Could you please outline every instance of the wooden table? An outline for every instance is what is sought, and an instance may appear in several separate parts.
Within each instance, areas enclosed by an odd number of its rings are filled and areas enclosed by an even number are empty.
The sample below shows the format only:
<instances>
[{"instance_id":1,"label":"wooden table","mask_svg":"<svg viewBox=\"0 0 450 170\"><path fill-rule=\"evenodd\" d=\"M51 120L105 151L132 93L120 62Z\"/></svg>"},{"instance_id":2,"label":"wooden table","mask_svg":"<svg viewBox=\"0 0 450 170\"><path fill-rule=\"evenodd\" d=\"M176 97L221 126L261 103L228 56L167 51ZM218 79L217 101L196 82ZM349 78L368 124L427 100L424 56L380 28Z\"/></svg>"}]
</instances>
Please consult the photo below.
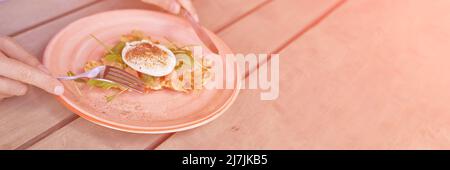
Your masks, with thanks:
<instances>
[{"instance_id":1,"label":"wooden table","mask_svg":"<svg viewBox=\"0 0 450 170\"><path fill-rule=\"evenodd\" d=\"M259 100L259 90L242 90L235 103L218 119L202 127L178 133L155 135L131 134L105 128L89 122L68 111L51 96L35 88L31 88L25 96L10 98L0 103L0 149L7 149L450 149L450 76L445 75L450 72L450 0L427 1L423 0L236 0L194 0L203 25L215 32L237 53L280 53L280 97L272 102ZM126 0L7 0L0 2L0 34L12 36L34 55L40 58L50 38L63 27L79 18L103 11L128 8L155 9L138 1Z\"/></svg>"}]
</instances>

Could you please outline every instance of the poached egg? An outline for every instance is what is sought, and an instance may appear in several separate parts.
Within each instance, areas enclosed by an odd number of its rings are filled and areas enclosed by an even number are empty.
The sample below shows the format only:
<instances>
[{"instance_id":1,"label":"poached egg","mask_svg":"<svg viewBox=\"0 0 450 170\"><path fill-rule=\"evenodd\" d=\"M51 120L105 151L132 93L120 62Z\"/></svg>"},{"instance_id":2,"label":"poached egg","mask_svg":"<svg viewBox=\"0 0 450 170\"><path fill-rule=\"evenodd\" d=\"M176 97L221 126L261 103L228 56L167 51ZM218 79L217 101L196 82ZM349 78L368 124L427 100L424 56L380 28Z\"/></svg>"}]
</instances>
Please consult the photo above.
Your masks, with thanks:
<instances>
[{"instance_id":1,"label":"poached egg","mask_svg":"<svg viewBox=\"0 0 450 170\"><path fill-rule=\"evenodd\" d=\"M176 63L176 58L174 54L166 47L162 45L153 43L147 40L142 40L140 41L127 42L125 46L122 51L122 59L128 66L137 71L151 76L159 77L164 76L170 74L174 70Z\"/></svg>"}]
</instances>

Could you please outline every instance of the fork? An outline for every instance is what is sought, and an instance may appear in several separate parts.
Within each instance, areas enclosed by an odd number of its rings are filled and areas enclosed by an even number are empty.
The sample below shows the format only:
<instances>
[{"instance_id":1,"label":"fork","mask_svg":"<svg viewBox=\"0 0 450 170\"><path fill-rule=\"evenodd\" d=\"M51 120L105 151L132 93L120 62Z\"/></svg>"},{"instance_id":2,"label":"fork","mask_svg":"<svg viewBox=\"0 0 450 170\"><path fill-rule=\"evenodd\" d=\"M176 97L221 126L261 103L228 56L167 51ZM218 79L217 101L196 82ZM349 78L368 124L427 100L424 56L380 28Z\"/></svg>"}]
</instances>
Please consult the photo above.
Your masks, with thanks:
<instances>
[{"instance_id":1,"label":"fork","mask_svg":"<svg viewBox=\"0 0 450 170\"><path fill-rule=\"evenodd\" d=\"M145 86L142 80L131 74L118 68L110 66L98 66L86 72L77 75L71 76L65 76L59 77L56 79L63 80L74 80L82 78L88 78L103 81L112 83L116 83L125 87L127 87L132 90L139 93L144 93L145 91Z\"/></svg>"}]
</instances>

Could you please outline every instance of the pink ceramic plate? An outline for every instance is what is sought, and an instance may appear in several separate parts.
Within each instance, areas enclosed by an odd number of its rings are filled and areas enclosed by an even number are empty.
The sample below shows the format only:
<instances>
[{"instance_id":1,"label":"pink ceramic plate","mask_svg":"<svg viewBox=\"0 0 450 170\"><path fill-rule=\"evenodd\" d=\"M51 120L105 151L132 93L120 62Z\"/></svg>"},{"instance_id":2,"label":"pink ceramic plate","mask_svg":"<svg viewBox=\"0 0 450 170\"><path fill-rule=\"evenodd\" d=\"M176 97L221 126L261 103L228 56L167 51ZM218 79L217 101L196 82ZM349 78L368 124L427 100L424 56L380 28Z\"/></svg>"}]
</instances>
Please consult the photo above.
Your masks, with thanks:
<instances>
[{"instance_id":1,"label":"pink ceramic plate","mask_svg":"<svg viewBox=\"0 0 450 170\"><path fill-rule=\"evenodd\" d=\"M166 90L156 91L148 94L124 93L107 104L105 97L110 91L93 88L81 88L81 93L77 92L73 82L63 82L66 89L64 95L58 98L67 108L84 118L100 125L119 130L138 133L166 133L190 129L204 124L216 118L230 106L238 94L239 88L229 89L220 89L204 90L188 94ZM188 23L177 17L170 15L156 12L140 10L117 10L98 14L81 19L69 25L57 34L48 45L45 52L43 61L55 77L65 75L68 71L81 72L84 64L89 60L98 60L104 52L103 47L89 37L89 33L94 35L108 44L113 44L119 40L120 36L135 30L143 31L154 39L160 39L166 37L180 44L202 44ZM231 53L228 47L216 36L208 31L218 47L221 54ZM234 78L233 82L235 87L239 87L240 79Z\"/></svg>"}]
</instances>

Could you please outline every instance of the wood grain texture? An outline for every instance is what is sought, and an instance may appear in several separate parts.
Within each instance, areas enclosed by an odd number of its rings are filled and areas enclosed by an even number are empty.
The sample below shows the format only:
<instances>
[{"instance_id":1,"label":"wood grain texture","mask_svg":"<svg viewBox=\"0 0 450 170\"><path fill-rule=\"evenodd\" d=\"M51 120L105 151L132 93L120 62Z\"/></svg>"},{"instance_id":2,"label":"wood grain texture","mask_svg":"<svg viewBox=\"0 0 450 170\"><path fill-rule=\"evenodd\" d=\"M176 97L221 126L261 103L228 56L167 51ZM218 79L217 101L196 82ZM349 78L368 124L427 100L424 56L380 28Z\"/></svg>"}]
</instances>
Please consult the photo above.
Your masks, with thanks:
<instances>
[{"instance_id":1,"label":"wood grain texture","mask_svg":"<svg viewBox=\"0 0 450 170\"><path fill-rule=\"evenodd\" d=\"M397 1L383 0L379 1L361 0L349 1L314 28L281 52L280 98L274 101L266 102L258 100L258 91L244 91L236 102L242 102L239 106L232 109L217 121L194 131L178 133L164 142L158 149L196 149L200 148L219 149L393 149L450 149L450 111L448 87L450 87L450 78L445 74L450 68L448 41L450 37L450 26L447 22L450 18L448 11L450 1Z\"/></svg>"},{"instance_id":2,"label":"wood grain texture","mask_svg":"<svg viewBox=\"0 0 450 170\"><path fill-rule=\"evenodd\" d=\"M0 149L13 149L18 147L54 126L59 122L71 118L72 113L67 110L57 102L52 96L47 94L43 91L35 88L29 88L27 93L25 96L9 98L0 102L0 133L2 137L0 139Z\"/></svg>"},{"instance_id":3,"label":"wood grain texture","mask_svg":"<svg viewBox=\"0 0 450 170\"><path fill-rule=\"evenodd\" d=\"M161 135L143 135L117 131L106 128L87 121L87 120L79 118L62 129L57 131L47 138L31 147L30 149L143 149L148 146L159 144L161 139L165 139L169 134Z\"/></svg>"},{"instance_id":4,"label":"wood grain texture","mask_svg":"<svg viewBox=\"0 0 450 170\"><path fill-rule=\"evenodd\" d=\"M29 51L33 54L40 58L42 55L47 44L54 35L64 27L77 19L97 13L110 10L121 9L138 9L159 10L159 8L149 5L143 3L138 0L130 0L126 1L118 0L104 0L91 6L87 7L63 17L28 31L22 33L14 37L17 41ZM29 41L32 39L34 41Z\"/></svg>"},{"instance_id":5,"label":"wood grain texture","mask_svg":"<svg viewBox=\"0 0 450 170\"><path fill-rule=\"evenodd\" d=\"M293 36L316 18L326 11L327 8L334 4L337 0L319 0L315 1L305 0L281 0L269 2L269 4L263 7L254 14L243 19L237 24L225 30L219 34L229 45L236 53L270 53L282 44L288 39Z\"/></svg>"},{"instance_id":6,"label":"wood grain texture","mask_svg":"<svg viewBox=\"0 0 450 170\"><path fill-rule=\"evenodd\" d=\"M143 148L151 149L159 145L160 140L164 139L170 134L162 135L133 135L109 129L95 125L81 118L71 123L38 142L29 149L78 149L82 148L87 149L94 149L98 148L107 149L145 149ZM222 26L219 22L229 22L245 12L243 9L250 9L255 6L256 2L263 2L261 1L240 1L239 5L242 9L236 10L234 9L237 2L233 0L231 1L221 1L216 4L211 2L205 3L199 3L196 1L196 7L202 18L203 19L210 17L216 17L216 15L207 15L203 16L202 14L213 14L218 6L219 7L227 11L231 11L231 12L221 15L220 20L216 21L209 19L202 21L212 30L216 29Z\"/></svg>"},{"instance_id":7,"label":"wood grain texture","mask_svg":"<svg viewBox=\"0 0 450 170\"><path fill-rule=\"evenodd\" d=\"M246 0L245 2L241 0L224 0L220 1L214 0L193 0L194 5L200 18L200 23L204 26L212 31L216 31L219 29L236 20L241 16L246 13L262 4L266 1L271 1L269 0Z\"/></svg>"},{"instance_id":8,"label":"wood grain texture","mask_svg":"<svg viewBox=\"0 0 450 170\"><path fill-rule=\"evenodd\" d=\"M303 30L308 27L324 14L339 1L337 0L319 0L312 2L308 0L281 0L279 1L271 1L253 14L243 19L237 24L230 27L222 31L219 35L230 47L236 54L247 54L251 53L256 54L268 54L274 52L285 45L293 37ZM245 73L255 69L257 65L249 65Z\"/></svg>"},{"instance_id":9,"label":"wood grain texture","mask_svg":"<svg viewBox=\"0 0 450 170\"><path fill-rule=\"evenodd\" d=\"M57 0L8 0L0 2L0 18L1 24L0 31L0 35L8 35L15 34L26 29L42 23L47 22L54 18L85 6L96 2L96 0L63 0L65 1Z\"/></svg>"}]
</instances>

